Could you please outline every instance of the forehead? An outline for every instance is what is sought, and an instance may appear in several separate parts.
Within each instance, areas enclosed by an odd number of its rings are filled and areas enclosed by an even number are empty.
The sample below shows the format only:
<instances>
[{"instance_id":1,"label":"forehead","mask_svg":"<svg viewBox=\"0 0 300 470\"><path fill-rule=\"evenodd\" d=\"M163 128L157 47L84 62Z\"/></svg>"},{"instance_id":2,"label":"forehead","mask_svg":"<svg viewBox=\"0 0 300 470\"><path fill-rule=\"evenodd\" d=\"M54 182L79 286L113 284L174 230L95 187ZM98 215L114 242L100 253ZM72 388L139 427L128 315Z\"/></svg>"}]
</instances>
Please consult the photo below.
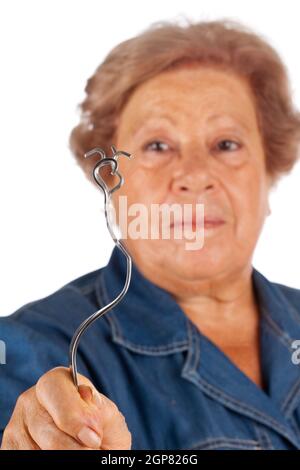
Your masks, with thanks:
<instances>
[{"instance_id":1,"label":"forehead","mask_svg":"<svg viewBox=\"0 0 300 470\"><path fill-rule=\"evenodd\" d=\"M185 120L197 119L197 121L205 120L213 122L214 117L227 119L229 115L241 119L250 125L256 120L255 104L250 86L244 78L223 70L214 69L197 65L197 66L166 71L157 75L143 83L133 92L122 113L132 129L150 118L167 117Z\"/></svg>"}]
</instances>

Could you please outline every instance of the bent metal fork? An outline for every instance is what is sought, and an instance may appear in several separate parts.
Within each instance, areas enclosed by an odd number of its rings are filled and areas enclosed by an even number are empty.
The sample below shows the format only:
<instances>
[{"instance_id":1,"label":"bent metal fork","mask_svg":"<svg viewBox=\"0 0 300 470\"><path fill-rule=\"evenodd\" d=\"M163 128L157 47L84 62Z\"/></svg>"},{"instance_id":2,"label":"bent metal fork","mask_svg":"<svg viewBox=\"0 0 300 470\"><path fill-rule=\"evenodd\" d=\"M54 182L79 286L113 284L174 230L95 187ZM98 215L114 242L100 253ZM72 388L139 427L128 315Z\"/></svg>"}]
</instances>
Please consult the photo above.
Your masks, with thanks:
<instances>
[{"instance_id":1,"label":"bent metal fork","mask_svg":"<svg viewBox=\"0 0 300 470\"><path fill-rule=\"evenodd\" d=\"M126 280L123 288L116 298L86 319L76 330L71 341L69 351L69 364L74 384L78 390L78 376L76 355L80 339L83 334L92 323L110 310L120 302L127 292L131 279L132 265L132 261L131 257L120 240L116 236L112 228L109 215L112 193L118 190L123 185L124 180L118 169L118 157L123 155L129 158L134 157L130 154L123 151L117 151L116 149L112 144L112 157L107 157L103 149L97 147L84 154L85 159L86 158L96 155L100 155L100 160L94 168L93 173L94 179L104 193L104 209L107 227L112 238L116 246L122 251L126 258L127 264ZM100 173L101 168L108 165L112 166L110 174L118 176L119 182L111 189L107 186Z\"/></svg>"}]
</instances>

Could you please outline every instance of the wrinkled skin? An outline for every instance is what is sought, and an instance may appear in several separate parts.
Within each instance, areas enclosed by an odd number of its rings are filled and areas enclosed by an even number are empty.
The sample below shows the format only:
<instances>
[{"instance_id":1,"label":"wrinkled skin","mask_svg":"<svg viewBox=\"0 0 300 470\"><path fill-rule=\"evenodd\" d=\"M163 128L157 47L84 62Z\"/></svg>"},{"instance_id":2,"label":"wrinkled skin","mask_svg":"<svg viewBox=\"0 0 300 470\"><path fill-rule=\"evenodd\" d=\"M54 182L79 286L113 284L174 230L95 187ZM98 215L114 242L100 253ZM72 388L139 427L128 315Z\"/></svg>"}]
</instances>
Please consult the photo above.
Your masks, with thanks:
<instances>
[{"instance_id":1,"label":"wrinkled skin","mask_svg":"<svg viewBox=\"0 0 300 470\"><path fill-rule=\"evenodd\" d=\"M252 255L265 219L269 212L268 195L271 183L265 168L265 156L261 137L258 127L253 97L247 83L241 78L227 72L198 66L187 67L162 73L142 84L134 91L119 117L116 139L112 144L135 155L133 160L120 159L120 170L126 182L114 196L114 204L118 214L118 198L122 195L128 197L128 205L138 202L149 208L151 204L201 203L205 204L205 214L216 214L226 222L217 228L205 230L204 246L196 251L187 251L183 240L158 240L126 239L125 243L141 272L153 282L169 291L192 321L211 339L257 384L261 385L258 338L258 311L250 280ZM124 417L113 402L96 390L88 379L80 375L80 394L74 386L68 369L57 368L42 376L37 384L20 396L3 437L2 449L131 449L131 436ZM95 432L79 431L85 427Z\"/></svg>"}]
</instances>

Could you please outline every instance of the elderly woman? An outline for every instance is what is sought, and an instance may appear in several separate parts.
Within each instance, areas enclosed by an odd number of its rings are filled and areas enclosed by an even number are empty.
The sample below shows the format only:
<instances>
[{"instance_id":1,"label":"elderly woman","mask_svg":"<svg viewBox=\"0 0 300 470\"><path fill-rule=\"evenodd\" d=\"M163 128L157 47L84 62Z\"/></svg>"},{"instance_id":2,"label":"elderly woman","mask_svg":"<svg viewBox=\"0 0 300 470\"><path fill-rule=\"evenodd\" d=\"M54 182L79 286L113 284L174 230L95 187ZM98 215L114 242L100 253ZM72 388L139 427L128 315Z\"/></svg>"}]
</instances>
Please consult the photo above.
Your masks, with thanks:
<instances>
[{"instance_id":1,"label":"elderly woman","mask_svg":"<svg viewBox=\"0 0 300 470\"><path fill-rule=\"evenodd\" d=\"M67 361L69 344L75 329L87 316L116 297L123 287L126 275L126 259L116 246L106 266L74 280L48 296L25 305L9 317L1 319L1 338L7 345L7 365L1 366L0 393L2 449L300 449L300 369L292 362L293 341L300 338L300 291L268 280L252 266L252 256L264 222L269 213L268 194L280 177L291 170L296 161L300 135L300 116L293 107L286 70L276 51L263 39L239 24L228 21L210 21L180 25L165 22L153 25L141 34L118 45L111 51L87 83L81 121L71 134L71 149L89 179L95 160L82 158L85 152L97 146L109 151L111 144L134 155L132 160L119 158L120 167L125 183L113 196L117 213L119 196L126 196L128 205L139 202L149 209L152 204L204 204L204 243L198 250L187 250L183 239L125 238L124 243L133 260L132 280L127 295L118 305L85 333L79 348L80 387L78 392L72 381ZM192 227L198 225L193 212Z\"/></svg>"}]
</instances>

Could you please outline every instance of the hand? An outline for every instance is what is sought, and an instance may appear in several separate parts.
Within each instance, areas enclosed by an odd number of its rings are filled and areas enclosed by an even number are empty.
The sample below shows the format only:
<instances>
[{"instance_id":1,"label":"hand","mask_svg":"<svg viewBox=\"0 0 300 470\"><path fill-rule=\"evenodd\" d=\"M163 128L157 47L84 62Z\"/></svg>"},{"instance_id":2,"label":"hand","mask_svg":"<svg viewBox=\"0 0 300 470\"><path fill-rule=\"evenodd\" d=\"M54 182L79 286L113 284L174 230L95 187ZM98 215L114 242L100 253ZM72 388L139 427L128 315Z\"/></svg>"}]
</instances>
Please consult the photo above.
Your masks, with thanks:
<instances>
[{"instance_id":1,"label":"hand","mask_svg":"<svg viewBox=\"0 0 300 470\"><path fill-rule=\"evenodd\" d=\"M101 450L129 450L131 446L131 436L124 417L115 404L104 395L97 391L91 382L82 375L78 375L79 390L74 386L69 369L60 367L48 371L38 380L37 384L19 396L14 411L8 424L4 431L1 450L61 450L65 449L84 450L96 449Z\"/></svg>"}]
</instances>

